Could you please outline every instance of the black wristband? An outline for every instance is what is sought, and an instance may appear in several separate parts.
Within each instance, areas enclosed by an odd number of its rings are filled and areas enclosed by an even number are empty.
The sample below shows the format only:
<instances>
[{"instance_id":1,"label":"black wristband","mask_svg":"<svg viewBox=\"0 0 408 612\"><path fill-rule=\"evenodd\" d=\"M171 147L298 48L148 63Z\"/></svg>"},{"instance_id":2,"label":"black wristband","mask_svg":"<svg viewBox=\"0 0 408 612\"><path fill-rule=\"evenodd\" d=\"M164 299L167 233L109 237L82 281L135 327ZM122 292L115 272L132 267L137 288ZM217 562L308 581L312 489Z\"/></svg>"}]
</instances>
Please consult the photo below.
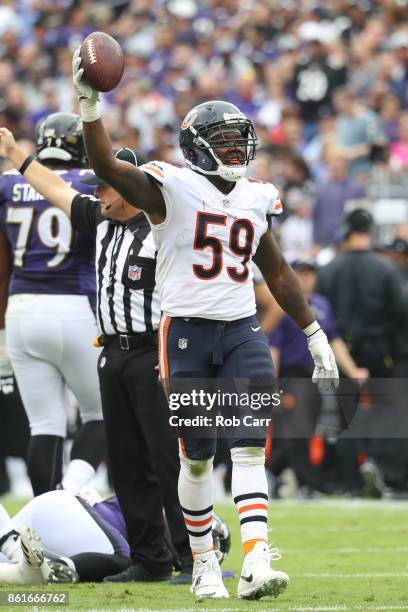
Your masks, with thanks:
<instances>
[{"instance_id":1,"label":"black wristband","mask_svg":"<svg viewBox=\"0 0 408 612\"><path fill-rule=\"evenodd\" d=\"M19 171L20 174L24 175L24 173L30 164L34 161L34 157L30 155L29 154L21 166L18 171Z\"/></svg>"},{"instance_id":2,"label":"black wristband","mask_svg":"<svg viewBox=\"0 0 408 612\"><path fill-rule=\"evenodd\" d=\"M19 537L20 534L15 530L13 529L8 532L1 538L0 539L0 550L9 537L13 536L15 540Z\"/></svg>"}]
</instances>

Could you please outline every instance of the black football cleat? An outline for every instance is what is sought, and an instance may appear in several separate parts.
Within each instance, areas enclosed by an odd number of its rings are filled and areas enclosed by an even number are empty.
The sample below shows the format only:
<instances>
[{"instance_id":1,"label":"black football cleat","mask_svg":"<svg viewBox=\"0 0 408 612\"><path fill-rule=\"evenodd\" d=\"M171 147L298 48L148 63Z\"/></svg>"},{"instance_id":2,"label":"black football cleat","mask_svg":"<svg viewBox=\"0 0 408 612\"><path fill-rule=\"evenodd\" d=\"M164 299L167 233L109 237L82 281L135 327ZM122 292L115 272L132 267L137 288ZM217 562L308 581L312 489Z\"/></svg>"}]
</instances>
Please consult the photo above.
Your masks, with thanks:
<instances>
[{"instance_id":1,"label":"black football cleat","mask_svg":"<svg viewBox=\"0 0 408 612\"><path fill-rule=\"evenodd\" d=\"M115 583L128 582L162 582L167 581L173 576L171 571L159 574L154 574L148 571L139 563L135 563L125 570L115 575L107 576L103 579L103 582L111 582Z\"/></svg>"},{"instance_id":2,"label":"black football cleat","mask_svg":"<svg viewBox=\"0 0 408 612\"><path fill-rule=\"evenodd\" d=\"M169 584L178 585L191 585L192 581L192 567L188 568L186 568L181 571L178 575L174 576L171 577L168 581Z\"/></svg>"}]
</instances>

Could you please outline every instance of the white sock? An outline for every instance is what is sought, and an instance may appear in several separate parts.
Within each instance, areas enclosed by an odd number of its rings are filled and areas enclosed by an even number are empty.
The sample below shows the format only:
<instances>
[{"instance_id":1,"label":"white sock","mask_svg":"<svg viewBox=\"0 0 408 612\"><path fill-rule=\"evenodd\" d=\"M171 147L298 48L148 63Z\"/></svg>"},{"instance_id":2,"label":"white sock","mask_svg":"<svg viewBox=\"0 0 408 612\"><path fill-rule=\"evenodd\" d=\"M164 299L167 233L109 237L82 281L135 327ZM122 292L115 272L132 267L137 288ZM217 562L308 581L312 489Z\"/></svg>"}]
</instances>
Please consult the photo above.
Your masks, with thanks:
<instances>
[{"instance_id":1,"label":"white sock","mask_svg":"<svg viewBox=\"0 0 408 612\"><path fill-rule=\"evenodd\" d=\"M212 463L207 462L207 468L200 474L194 474L188 466L188 460L181 458L181 464L178 485L178 493L189 538L192 553L201 555L213 550L212 528L213 512L212 467ZM193 462L198 464L203 462Z\"/></svg>"},{"instance_id":2,"label":"white sock","mask_svg":"<svg viewBox=\"0 0 408 612\"><path fill-rule=\"evenodd\" d=\"M5 563L0 563L0 583L11 584L24 584L22 576L20 570L20 563L13 563L9 564Z\"/></svg>"},{"instance_id":3,"label":"white sock","mask_svg":"<svg viewBox=\"0 0 408 612\"><path fill-rule=\"evenodd\" d=\"M61 483L64 489L73 493L77 494L82 487L94 476L95 470L91 464L81 459L74 459L69 463L65 474Z\"/></svg>"},{"instance_id":4,"label":"white sock","mask_svg":"<svg viewBox=\"0 0 408 612\"><path fill-rule=\"evenodd\" d=\"M29 567L23 559L20 562L7 564L8 563L0 563L0 583L11 584L42 584L45 582L40 569L34 569Z\"/></svg>"},{"instance_id":5,"label":"white sock","mask_svg":"<svg viewBox=\"0 0 408 612\"><path fill-rule=\"evenodd\" d=\"M251 550L256 541L261 540L267 541L268 488L266 474L264 465L253 465L243 464L238 461L233 462L231 490L239 515L240 521L241 537L245 554Z\"/></svg>"},{"instance_id":6,"label":"white sock","mask_svg":"<svg viewBox=\"0 0 408 612\"><path fill-rule=\"evenodd\" d=\"M203 561L205 561L214 556L215 554L214 550L213 549L202 553L194 553L194 560L199 559Z\"/></svg>"}]
</instances>

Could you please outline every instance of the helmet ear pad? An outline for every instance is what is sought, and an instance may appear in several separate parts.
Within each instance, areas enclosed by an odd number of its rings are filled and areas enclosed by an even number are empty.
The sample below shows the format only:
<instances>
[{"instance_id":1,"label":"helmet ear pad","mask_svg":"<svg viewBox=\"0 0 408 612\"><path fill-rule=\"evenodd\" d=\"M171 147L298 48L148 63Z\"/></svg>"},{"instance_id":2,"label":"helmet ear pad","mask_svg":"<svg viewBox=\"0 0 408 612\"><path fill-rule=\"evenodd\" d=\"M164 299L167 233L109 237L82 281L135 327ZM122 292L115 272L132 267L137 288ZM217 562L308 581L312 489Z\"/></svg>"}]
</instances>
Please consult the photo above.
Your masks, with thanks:
<instances>
[{"instance_id":1,"label":"helmet ear pad","mask_svg":"<svg viewBox=\"0 0 408 612\"><path fill-rule=\"evenodd\" d=\"M211 171L216 169L217 165L212 155L205 148L201 148L195 145L191 147L184 147L184 150L190 162L205 171Z\"/></svg>"},{"instance_id":2,"label":"helmet ear pad","mask_svg":"<svg viewBox=\"0 0 408 612\"><path fill-rule=\"evenodd\" d=\"M216 164L214 159L209 152L208 152L204 149L198 149L197 152L198 157L198 161L197 165L203 170L206 171L210 171L215 169L216 168Z\"/></svg>"}]
</instances>

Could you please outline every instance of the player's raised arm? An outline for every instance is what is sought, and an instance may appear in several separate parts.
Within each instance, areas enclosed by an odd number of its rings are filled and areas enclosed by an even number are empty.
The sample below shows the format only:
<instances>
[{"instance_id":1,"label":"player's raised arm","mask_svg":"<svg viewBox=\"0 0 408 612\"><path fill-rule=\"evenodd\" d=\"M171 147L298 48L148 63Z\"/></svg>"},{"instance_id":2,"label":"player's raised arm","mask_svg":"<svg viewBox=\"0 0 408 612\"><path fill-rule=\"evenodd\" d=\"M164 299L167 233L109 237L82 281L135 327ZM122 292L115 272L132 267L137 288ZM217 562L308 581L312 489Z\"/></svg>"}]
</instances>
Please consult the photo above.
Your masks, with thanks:
<instances>
[{"instance_id":1,"label":"player's raised arm","mask_svg":"<svg viewBox=\"0 0 408 612\"><path fill-rule=\"evenodd\" d=\"M112 145L100 117L98 92L85 82L83 78L84 71L81 67L80 49L78 48L73 57L73 79L75 88L78 95L83 123L83 134L88 157L90 164L96 175L105 181L118 192L130 204L148 213L153 223L158 224L165 220L166 210L164 199L160 191L150 180L144 172L127 162L116 159L112 152Z\"/></svg>"},{"instance_id":2,"label":"player's raised arm","mask_svg":"<svg viewBox=\"0 0 408 612\"><path fill-rule=\"evenodd\" d=\"M309 350L315 363L315 369L313 375L313 381L317 383L319 379L334 379L336 386L338 382L338 371L334 356L326 337L315 317L302 291L296 275L285 259L282 252L273 236L272 232L268 231L262 236L257 250L253 259L261 271L266 282L271 292L280 306L295 322L303 331L307 337Z\"/></svg>"},{"instance_id":3,"label":"player's raised arm","mask_svg":"<svg viewBox=\"0 0 408 612\"><path fill-rule=\"evenodd\" d=\"M61 209L70 217L71 213L71 205L73 198L79 193L70 187L66 182L55 173L28 155L16 142L12 133L4 127L0 127L0 156L9 160L15 168L21 172L34 189L53 205Z\"/></svg>"}]
</instances>

